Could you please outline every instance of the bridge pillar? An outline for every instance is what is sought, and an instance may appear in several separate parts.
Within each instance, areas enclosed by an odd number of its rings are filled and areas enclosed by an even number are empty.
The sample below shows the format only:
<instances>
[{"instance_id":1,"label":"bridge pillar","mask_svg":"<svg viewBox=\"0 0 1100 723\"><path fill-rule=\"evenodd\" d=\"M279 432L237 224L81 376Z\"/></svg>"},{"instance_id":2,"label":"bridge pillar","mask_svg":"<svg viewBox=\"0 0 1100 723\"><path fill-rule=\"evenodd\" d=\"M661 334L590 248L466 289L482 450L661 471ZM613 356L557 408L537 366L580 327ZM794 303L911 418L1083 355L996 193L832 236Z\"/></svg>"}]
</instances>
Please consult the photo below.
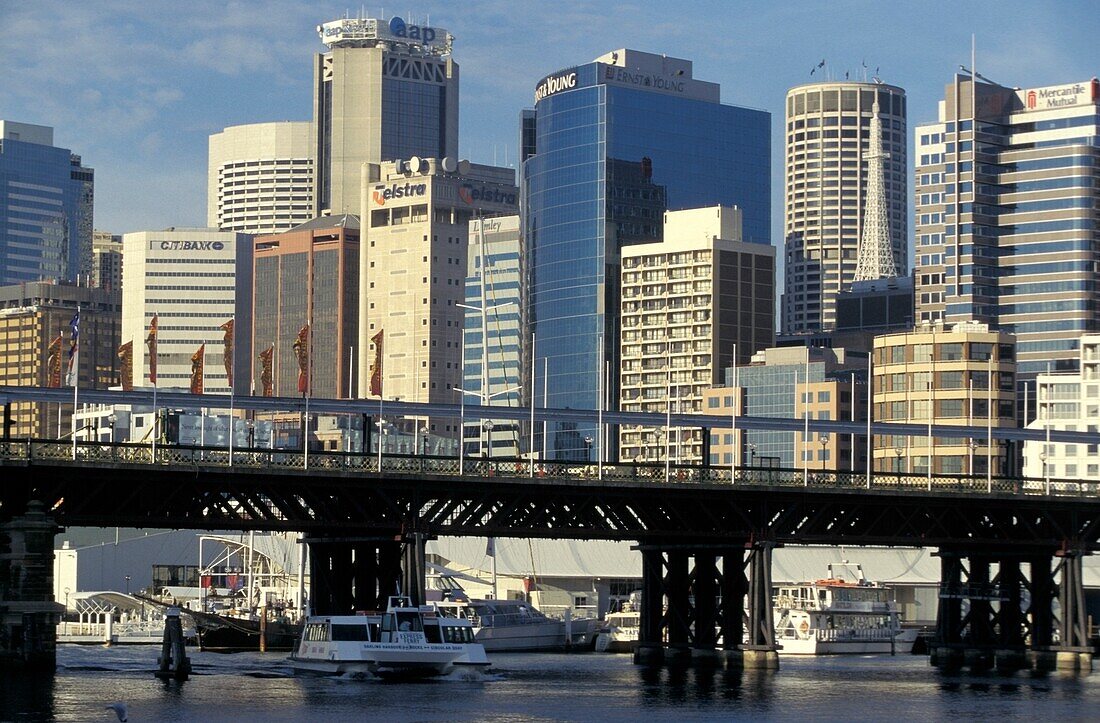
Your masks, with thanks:
<instances>
[{"instance_id":1,"label":"bridge pillar","mask_svg":"<svg viewBox=\"0 0 1100 723\"><path fill-rule=\"evenodd\" d=\"M723 657L717 652L718 607L717 603L719 579L716 561L716 556L713 552L701 551L695 555L694 582L694 609L692 653L693 660L699 663L718 664Z\"/></svg>"},{"instance_id":2,"label":"bridge pillar","mask_svg":"<svg viewBox=\"0 0 1100 723\"><path fill-rule=\"evenodd\" d=\"M689 643L691 619L691 610L689 580L689 556L684 550L675 550L667 552L667 579L666 592L668 603L668 608L666 617L668 626L668 644L665 655L666 660L671 663L683 662L691 659L691 652Z\"/></svg>"},{"instance_id":3,"label":"bridge pillar","mask_svg":"<svg viewBox=\"0 0 1100 723\"><path fill-rule=\"evenodd\" d=\"M1056 666L1058 670L1090 672L1092 668L1092 650L1089 644L1086 611L1084 600L1083 577L1083 555L1077 551L1062 551L1060 566L1061 578L1059 588L1060 617L1059 622L1060 641L1056 653Z\"/></svg>"},{"instance_id":4,"label":"bridge pillar","mask_svg":"<svg viewBox=\"0 0 1100 723\"><path fill-rule=\"evenodd\" d=\"M744 657L741 647L745 632L745 599L748 589L748 583L745 573L745 553L743 549L727 551L723 556L723 571L720 583L721 595L721 636L727 664L731 667L743 667Z\"/></svg>"},{"instance_id":5,"label":"bridge pillar","mask_svg":"<svg viewBox=\"0 0 1100 723\"><path fill-rule=\"evenodd\" d=\"M400 586L401 570L401 543L396 541L387 541L379 544L377 550L378 560L376 588L377 592L377 599L374 607L378 610L385 610L389 597L398 594Z\"/></svg>"},{"instance_id":6,"label":"bridge pillar","mask_svg":"<svg viewBox=\"0 0 1100 723\"><path fill-rule=\"evenodd\" d=\"M329 587L331 606L328 614L339 615L347 615L354 614L353 577L353 544L332 544L327 546L330 565L329 570L330 576Z\"/></svg>"},{"instance_id":7,"label":"bridge pillar","mask_svg":"<svg viewBox=\"0 0 1100 723\"><path fill-rule=\"evenodd\" d=\"M414 605L422 605L425 600L425 536L418 532L408 536L404 544L402 554L402 590L404 594L410 597Z\"/></svg>"},{"instance_id":8,"label":"bridge pillar","mask_svg":"<svg viewBox=\"0 0 1100 723\"><path fill-rule=\"evenodd\" d=\"M775 634L771 578L771 564L774 542L766 541L754 543L749 552L749 588L748 609L749 625L748 642L742 646L744 668L778 669L779 665Z\"/></svg>"},{"instance_id":9,"label":"bridge pillar","mask_svg":"<svg viewBox=\"0 0 1100 723\"><path fill-rule=\"evenodd\" d=\"M28 506L26 514L0 526L0 669L7 668L40 671L53 671L56 663L56 628L64 608L53 601L53 540L58 528L52 519L46 515L44 504L33 500Z\"/></svg>"},{"instance_id":10,"label":"bridge pillar","mask_svg":"<svg viewBox=\"0 0 1100 723\"><path fill-rule=\"evenodd\" d=\"M353 551L352 577L354 581L353 600L353 606L356 611L377 610L378 548L375 544L362 543L354 546Z\"/></svg>"},{"instance_id":11,"label":"bridge pillar","mask_svg":"<svg viewBox=\"0 0 1100 723\"><path fill-rule=\"evenodd\" d=\"M1028 627L1030 648L1028 654L1032 666L1035 670L1044 671L1054 670L1056 663L1056 654L1052 649L1054 625L1053 607L1055 596L1055 587L1051 567L1051 556L1047 554L1036 554L1029 559L1030 583L1030 603L1028 609Z\"/></svg>"},{"instance_id":12,"label":"bridge pillar","mask_svg":"<svg viewBox=\"0 0 1100 723\"><path fill-rule=\"evenodd\" d=\"M998 645L994 655L996 667L1000 670L1009 671L1026 668L1028 664L1025 650L1023 626L1024 622L1022 607L1022 588L1023 582L1019 557L1002 557L999 562L998 584L1002 596L997 616Z\"/></svg>"},{"instance_id":13,"label":"bridge pillar","mask_svg":"<svg viewBox=\"0 0 1100 723\"><path fill-rule=\"evenodd\" d=\"M940 667L957 667L963 663L962 638L963 623L962 608L962 600L965 595L962 579L962 557L955 551L941 550L939 554L941 562L941 577L938 601L936 635L930 646L930 661L932 665Z\"/></svg>"},{"instance_id":14,"label":"bridge pillar","mask_svg":"<svg viewBox=\"0 0 1100 723\"><path fill-rule=\"evenodd\" d=\"M993 666L996 640L993 617L993 600L996 596L995 586L992 584L990 572L990 558L985 555L969 555L968 593L970 608L965 620L969 625L969 634L966 646L963 651L964 664L975 670L986 669Z\"/></svg>"},{"instance_id":15,"label":"bridge pillar","mask_svg":"<svg viewBox=\"0 0 1100 723\"><path fill-rule=\"evenodd\" d=\"M660 664L663 660L663 648L661 636L662 627L663 589L663 555L660 549L645 546L640 549L642 558L642 592L639 640L634 656L634 663L652 665Z\"/></svg>"}]
</instances>

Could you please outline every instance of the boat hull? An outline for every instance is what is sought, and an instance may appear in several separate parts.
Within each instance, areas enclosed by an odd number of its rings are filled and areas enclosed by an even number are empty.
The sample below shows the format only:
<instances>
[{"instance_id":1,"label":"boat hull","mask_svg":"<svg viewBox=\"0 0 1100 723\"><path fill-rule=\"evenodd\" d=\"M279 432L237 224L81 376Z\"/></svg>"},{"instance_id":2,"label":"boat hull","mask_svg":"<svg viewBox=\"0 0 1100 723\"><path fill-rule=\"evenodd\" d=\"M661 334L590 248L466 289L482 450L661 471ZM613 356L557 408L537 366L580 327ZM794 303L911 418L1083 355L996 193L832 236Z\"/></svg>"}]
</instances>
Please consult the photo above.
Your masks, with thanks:
<instances>
[{"instance_id":1,"label":"boat hull","mask_svg":"<svg viewBox=\"0 0 1100 723\"><path fill-rule=\"evenodd\" d=\"M487 652L514 652L559 651L576 647L587 649L591 644L594 634L593 625L583 620L573 621L570 639L567 644L565 622L556 620L549 620L545 622L475 628L475 641L483 645Z\"/></svg>"},{"instance_id":2,"label":"boat hull","mask_svg":"<svg viewBox=\"0 0 1100 723\"><path fill-rule=\"evenodd\" d=\"M288 658L290 665L297 673L319 675L371 675L377 677L416 678L444 676L460 668L484 669L490 665L484 654L470 653L459 650L431 650L424 646L415 646L411 649L405 645L403 650L388 644L366 644L357 658L338 659L292 655Z\"/></svg>"},{"instance_id":3,"label":"boat hull","mask_svg":"<svg viewBox=\"0 0 1100 723\"><path fill-rule=\"evenodd\" d=\"M778 653L782 656L854 655L879 654L910 654L917 636L917 631L902 631L892 642L888 639L880 639L822 640L815 637L801 638L781 638L776 641L780 648Z\"/></svg>"},{"instance_id":4,"label":"boat hull","mask_svg":"<svg viewBox=\"0 0 1100 723\"><path fill-rule=\"evenodd\" d=\"M260 651L261 634L258 621L240 620L230 620L224 623L204 621L197 621L196 625L200 650L216 652L229 652ZM300 632L300 626L286 623L269 622L264 633L266 637L265 649L269 651L291 651L295 649Z\"/></svg>"}]
</instances>

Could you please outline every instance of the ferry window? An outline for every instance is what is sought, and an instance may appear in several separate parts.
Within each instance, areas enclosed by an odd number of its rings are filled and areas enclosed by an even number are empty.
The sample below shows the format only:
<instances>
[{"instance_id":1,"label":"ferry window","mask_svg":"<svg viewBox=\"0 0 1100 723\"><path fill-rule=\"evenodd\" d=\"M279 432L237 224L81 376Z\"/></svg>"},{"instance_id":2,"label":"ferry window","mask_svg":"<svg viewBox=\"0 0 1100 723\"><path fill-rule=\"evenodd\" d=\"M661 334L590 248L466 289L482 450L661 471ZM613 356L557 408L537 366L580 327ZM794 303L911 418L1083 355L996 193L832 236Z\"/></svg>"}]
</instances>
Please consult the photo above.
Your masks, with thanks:
<instances>
[{"instance_id":1,"label":"ferry window","mask_svg":"<svg viewBox=\"0 0 1100 723\"><path fill-rule=\"evenodd\" d=\"M396 616L398 623L398 630L405 631L423 631L423 626L419 614L415 612L397 612Z\"/></svg>"},{"instance_id":2,"label":"ferry window","mask_svg":"<svg viewBox=\"0 0 1100 723\"><path fill-rule=\"evenodd\" d=\"M369 635L370 639L375 641L380 640L380 625L377 623L371 623L368 625L369 631Z\"/></svg>"},{"instance_id":3,"label":"ferry window","mask_svg":"<svg viewBox=\"0 0 1100 723\"><path fill-rule=\"evenodd\" d=\"M393 614L385 614L382 619L382 631L392 632L395 628L393 620Z\"/></svg>"},{"instance_id":4,"label":"ferry window","mask_svg":"<svg viewBox=\"0 0 1100 723\"><path fill-rule=\"evenodd\" d=\"M364 625L348 625L334 624L332 627L332 641L364 641L368 640L367 627Z\"/></svg>"},{"instance_id":5,"label":"ferry window","mask_svg":"<svg viewBox=\"0 0 1100 723\"><path fill-rule=\"evenodd\" d=\"M440 626L437 624L429 624L424 627L424 635L427 643L441 643L441 637Z\"/></svg>"}]
</instances>

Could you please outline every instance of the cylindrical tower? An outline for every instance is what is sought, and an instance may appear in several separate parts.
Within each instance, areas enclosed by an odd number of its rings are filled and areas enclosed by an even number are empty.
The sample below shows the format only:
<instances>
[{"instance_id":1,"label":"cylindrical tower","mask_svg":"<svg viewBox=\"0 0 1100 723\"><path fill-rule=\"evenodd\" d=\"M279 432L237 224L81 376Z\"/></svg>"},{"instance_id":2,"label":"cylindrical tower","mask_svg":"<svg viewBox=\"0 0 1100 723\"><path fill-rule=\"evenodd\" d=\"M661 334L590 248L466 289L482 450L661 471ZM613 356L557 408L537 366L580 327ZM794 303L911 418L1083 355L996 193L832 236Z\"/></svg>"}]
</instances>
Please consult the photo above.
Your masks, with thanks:
<instances>
[{"instance_id":1,"label":"cylindrical tower","mask_svg":"<svg viewBox=\"0 0 1100 723\"><path fill-rule=\"evenodd\" d=\"M882 150L887 156L883 172L891 243L899 273L907 274L907 249L906 104L904 90L896 86L859 82L820 82L793 87L786 95L785 192L785 281L782 309L782 333L791 334L832 329L836 322L835 295L850 286L855 276L867 194L867 158L873 108L877 95L882 132Z\"/></svg>"}]
</instances>

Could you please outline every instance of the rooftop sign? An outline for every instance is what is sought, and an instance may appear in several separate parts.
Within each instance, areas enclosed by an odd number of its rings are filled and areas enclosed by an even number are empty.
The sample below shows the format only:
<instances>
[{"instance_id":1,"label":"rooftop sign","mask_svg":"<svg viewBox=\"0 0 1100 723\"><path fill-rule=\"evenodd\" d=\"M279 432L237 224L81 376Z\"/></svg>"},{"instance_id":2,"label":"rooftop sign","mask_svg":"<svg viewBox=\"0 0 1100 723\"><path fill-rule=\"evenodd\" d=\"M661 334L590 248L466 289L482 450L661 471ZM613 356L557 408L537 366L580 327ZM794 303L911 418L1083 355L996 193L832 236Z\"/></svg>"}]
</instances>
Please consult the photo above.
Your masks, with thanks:
<instances>
[{"instance_id":1,"label":"rooftop sign","mask_svg":"<svg viewBox=\"0 0 1100 723\"><path fill-rule=\"evenodd\" d=\"M1038 111L1093 104L1100 100L1100 81L1095 78L1087 82L1016 91L1016 96L1022 104L1025 111Z\"/></svg>"},{"instance_id":2,"label":"rooftop sign","mask_svg":"<svg viewBox=\"0 0 1100 723\"><path fill-rule=\"evenodd\" d=\"M397 16L387 21L371 18L346 18L330 22L317 26L317 31L323 43L330 47L374 47L380 43L400 44L411 49L416 49L426 54L439 55L447 55L452 51L453 36L443 28L412 24Z\"/></svg>"}]
</instances>

